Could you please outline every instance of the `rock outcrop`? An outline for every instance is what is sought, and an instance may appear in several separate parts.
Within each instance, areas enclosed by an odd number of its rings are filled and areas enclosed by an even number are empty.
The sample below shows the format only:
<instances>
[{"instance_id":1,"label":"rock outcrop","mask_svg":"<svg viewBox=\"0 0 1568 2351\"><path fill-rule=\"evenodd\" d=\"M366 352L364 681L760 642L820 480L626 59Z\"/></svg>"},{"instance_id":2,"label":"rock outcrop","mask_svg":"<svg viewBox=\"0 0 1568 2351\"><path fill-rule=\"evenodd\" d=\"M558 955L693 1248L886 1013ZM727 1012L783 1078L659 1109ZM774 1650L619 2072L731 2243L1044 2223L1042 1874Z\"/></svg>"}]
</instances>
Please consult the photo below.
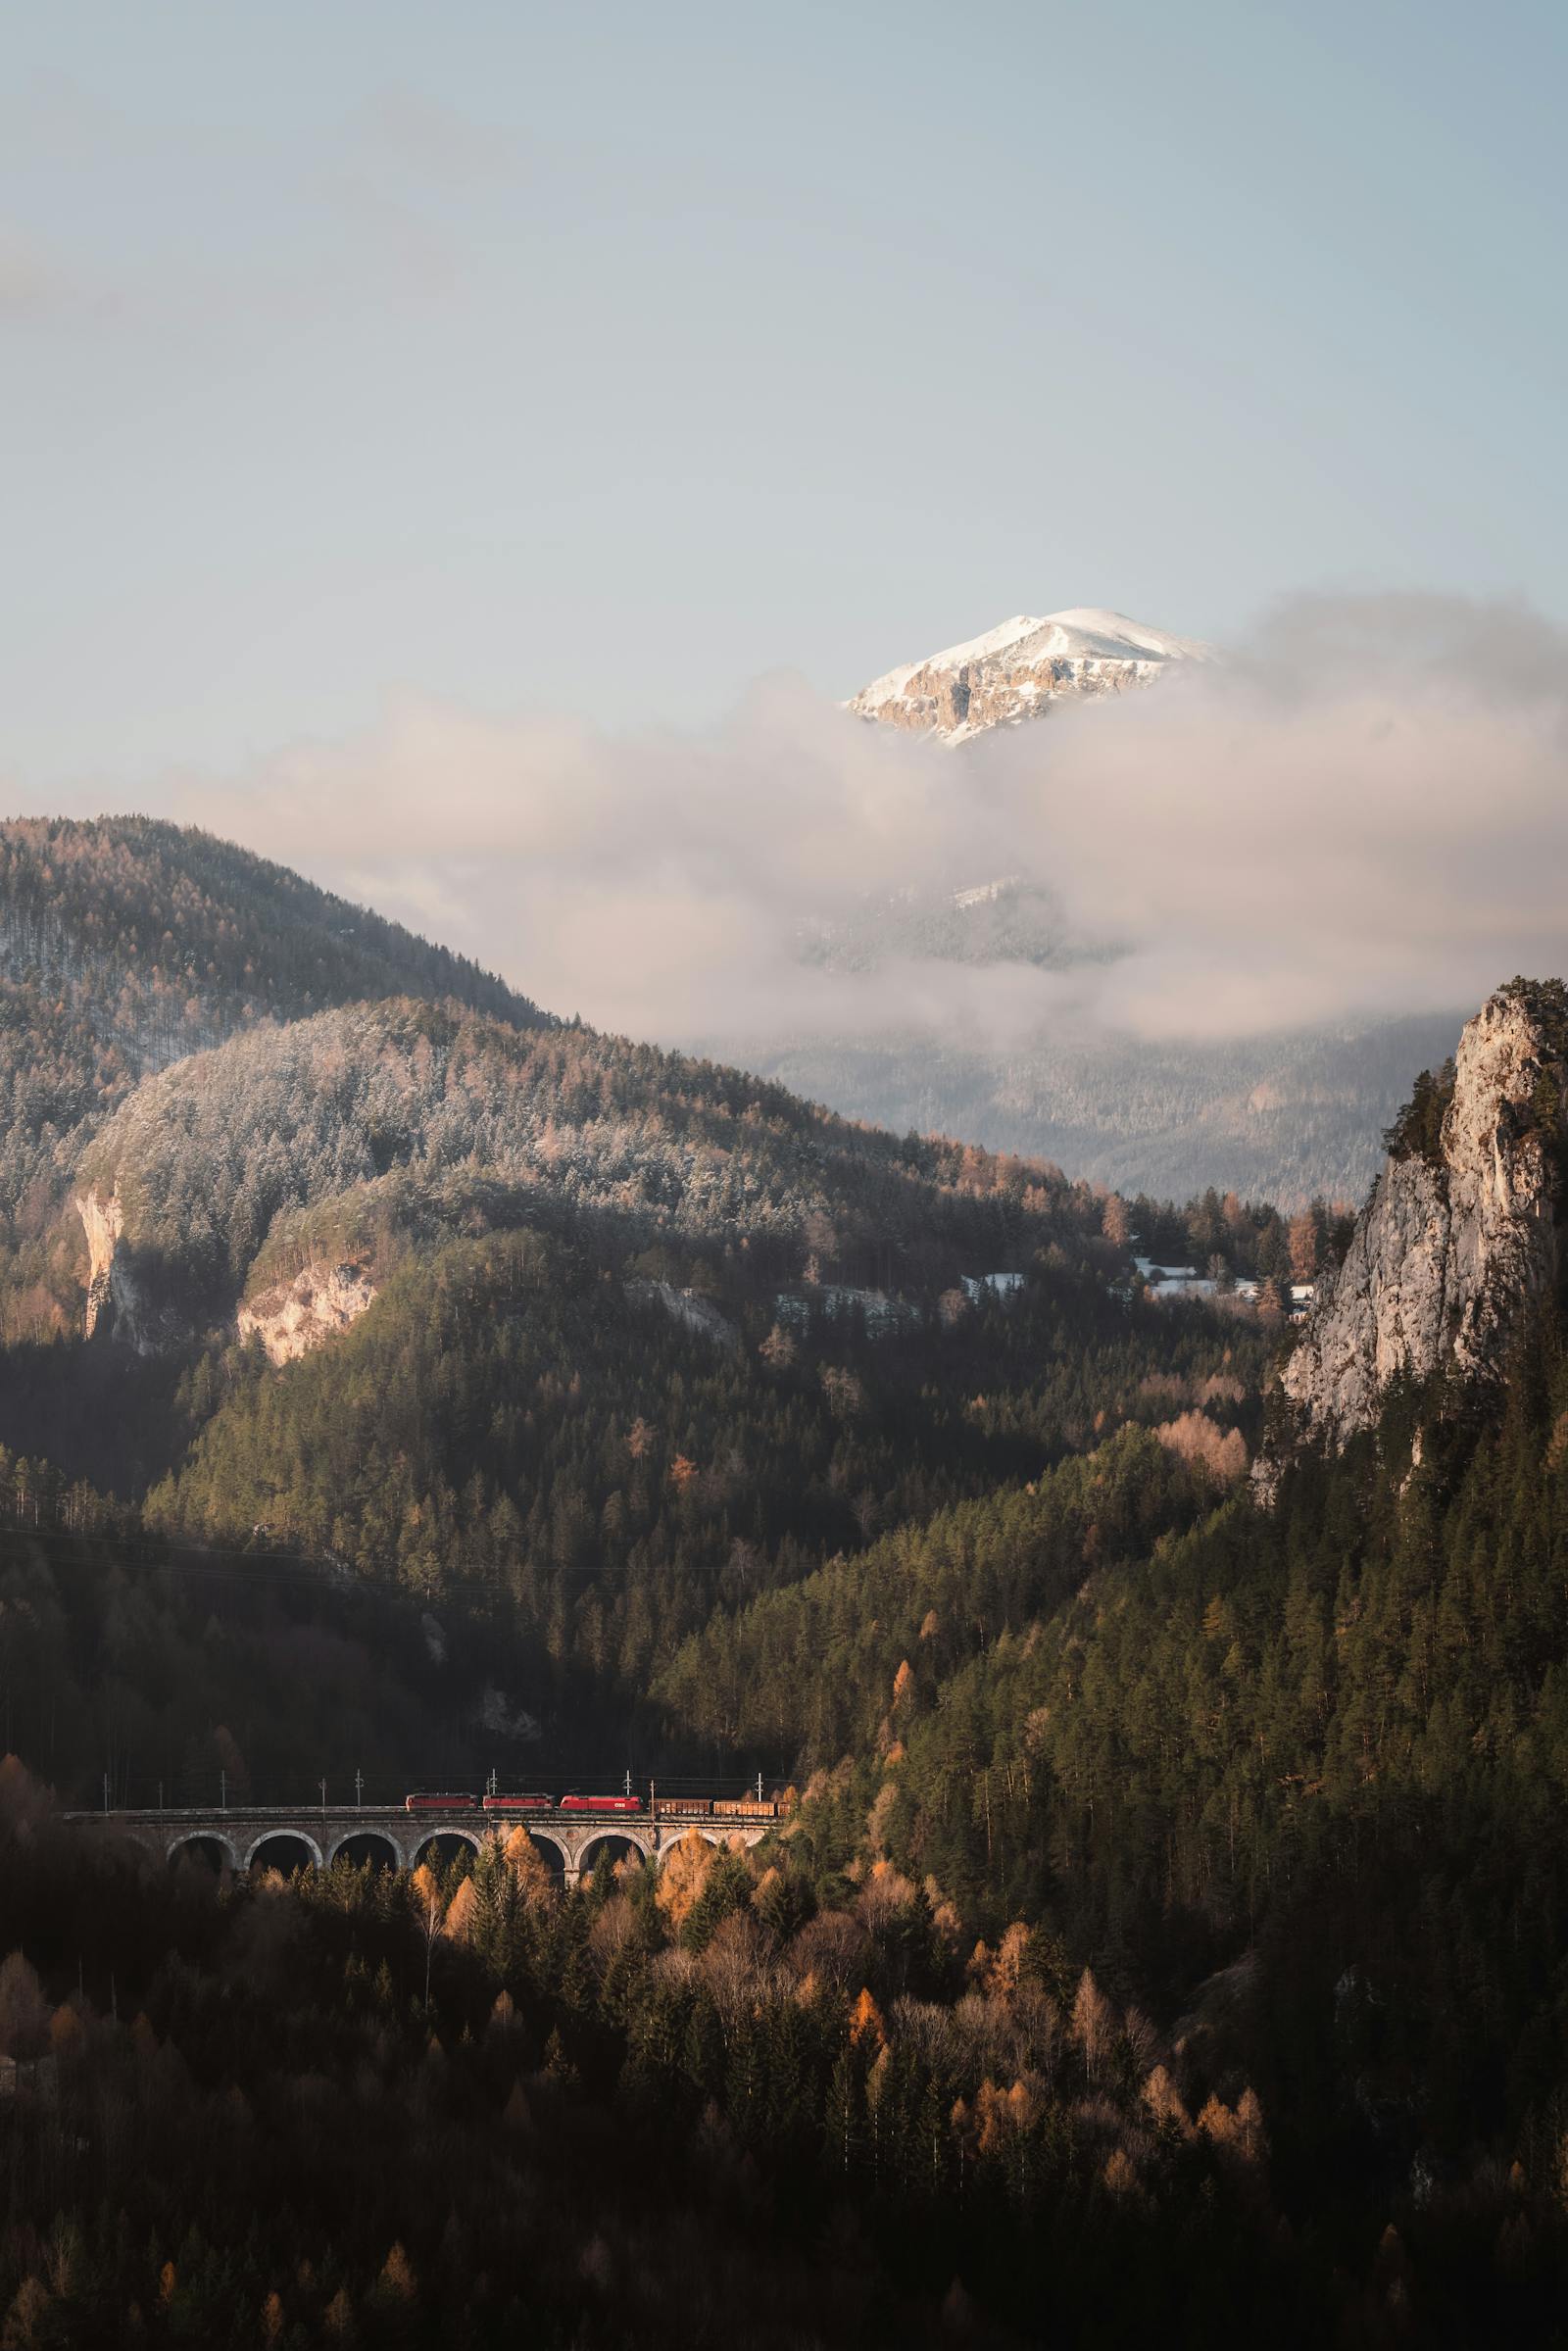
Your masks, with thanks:
<instances>
[{"instance_id":1,"label":"rock outcrop","mask_svg":"<svg viewBox=\"0 0 1568 2351\"><path fill-rule=\"evenodd\" d=\"M81 1222L88 1247L89 1268L84 1320L84 1336L103 1335L144 1356L153 1356L177 1344L186 1333L178 1315L151 1295L136 1271L123 1240L124 1213L118 1190L103 1196L90 1189L74 1195L72 1203Z\"/></svg>"},{"instance_id":2,"label":"rock outcrop","mask_svg":"<svg viewBox=\"0 0 1568 2351\"><path fill-rule=\"evenodd\" d=\"M1403 1374L1421 1382L1447 1371L1468 1382L1494 1382L1503 1370L1507 1347L1533 1302L1549 1294L1557 1274L1565 1108L1568 1104L1568 994L1559 983L1515 983L1494 995L1464 1029L1449 1080L1427 1081L1360 1217L1342 1268L1320 1284L1317 1304L1281 1378L1298 1438L1325 1439L1336 1447L1376 1421L1388 1384ZM1265 1490L1278 1469L1279 1448L1259 1467Z\"/></svg>"},{"instance_id":3,"label":"rock outcrop","mask_svg":"<svg viewBox=\"0 0 1568 2351\"><path fill-rule=\"evenodd\" d=\"M277 1366L296 1359L349 1328L372 1303L378 1292L365 1268L352 1262L329 1266L308 1265L292 1277L240 1303L235 1323L240 1341L259 1338L270 1361Z\"/></svg>"},{"instance_id":4,"label":"rock outcrop","mask_svg":"<svg viewBox=\"0 0 1568 2351\"><path fill-rule=\"evenodd\" d=\"M662 1281L633 1280L624 1284L624 1295L633 1305L658 1305L675 1321L730 1352L740 1345L740 1332L709 1298L694 1289L677 1287Z\"/></svg>"},{"instance_id":5,"label":"rock outcrop","mask_svg":"<svg viewBox=\"0 0 1568 2351\"><path fill-rule=\"evenodd\" d=\"M89 1187L72 1198L87 1242L89 1265L84 1321L85 1336L111 1340L144 1356L153 1356L187 1342L196 1326L172 1298L162 1296L126 1241L124 1207L118 1190L104 1194ZM291 1362L348 1328L372 1303L377 1292L365 1266L355 1263L313 1264L241 1302L234 1317L240 1342L259 1337L272 1364Z\"/></svg>"},{"instance_id":6,"label":"rock outcrop","mask_svg":"<svg viewBox=\"0 0 1568 2351\"><path fill-rule=\"evenodd\" d=\"M1213 659L1211 649L1198 642L1177 638L1107 612L1077 608L1042 617L1018 615L982 636L892 671L861 690L848 706L859 716L955 744L997 727L1040 716L1056 703L1120 693L1147 685L1178 663Z\"/></svg>"},{"instance_id":7,"label":"rock outcrop","mask_svg":"<svg viewBox=\"0 0 1568 2351\"><path fill-rule=\"evenodd\" d=\"M92 1338L111 1307L114 1265L118 1245L123 1229L123 1211L117 1192L102 1200L93 1192L74 1196L73 1203L83 1226L89 1256L89 1272L85 1310L85 1337Z\"/></svg>"}]
</instances>

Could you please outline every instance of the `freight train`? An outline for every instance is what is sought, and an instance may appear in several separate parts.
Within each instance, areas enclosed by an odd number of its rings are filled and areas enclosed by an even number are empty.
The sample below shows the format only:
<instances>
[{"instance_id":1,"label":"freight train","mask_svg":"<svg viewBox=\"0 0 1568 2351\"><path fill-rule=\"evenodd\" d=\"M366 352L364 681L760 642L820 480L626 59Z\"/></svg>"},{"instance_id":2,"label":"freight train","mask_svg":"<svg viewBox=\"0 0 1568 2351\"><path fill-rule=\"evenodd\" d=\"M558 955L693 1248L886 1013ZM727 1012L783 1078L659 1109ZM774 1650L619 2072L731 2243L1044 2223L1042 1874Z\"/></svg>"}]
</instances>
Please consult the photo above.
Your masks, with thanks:
<instances>
[{"instance_id":1,"label":"freight train","mask_svg":"<svg viewBox=\"0 0 1568 2351\"><path fill-rule=\"evenodd\" d=\"M512 1815L554 1810L615 1816L652 1814L659 1818L703 1820L761 1821L779 1818L781 1807L778 1797L754 1796L738 1799L652 1795L651 1800L632 1794L602 1795L528 1793L507 1794L490 1791L481 1796L458 1792L411 1792L404 1797L406 1811L418 1814L466 1813L478 1809L489 1815Z\"/></svg>"}]
</instances>

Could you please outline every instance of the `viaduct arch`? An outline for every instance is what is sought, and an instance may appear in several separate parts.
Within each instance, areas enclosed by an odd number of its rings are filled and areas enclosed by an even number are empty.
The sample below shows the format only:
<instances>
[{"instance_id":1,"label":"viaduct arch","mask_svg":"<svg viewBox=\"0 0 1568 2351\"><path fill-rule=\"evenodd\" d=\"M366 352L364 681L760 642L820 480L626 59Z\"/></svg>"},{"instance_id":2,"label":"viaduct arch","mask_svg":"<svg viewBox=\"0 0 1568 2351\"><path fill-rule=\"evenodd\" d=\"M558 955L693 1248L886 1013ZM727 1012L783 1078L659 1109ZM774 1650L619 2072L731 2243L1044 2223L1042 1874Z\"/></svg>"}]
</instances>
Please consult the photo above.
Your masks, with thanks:
<instances>
[{"instance_id":1,"label":"viaduct arch","mask_svg":"<svg viewBox=\"0 0 1568 2351\"><path fill-rule=\"evenodd\" d=\"M392 1866L410 1871L433 1842L451 1837L480 1852L489 1837L522 1824L555 1864L567 1887L594 1869L600 1848L632 1849L650 1866L661 1867L673 1847L693 1831L717 1847L750 1847L770 1832L771 1822L624 1815L612 1818L554 1813L489 1819L411 1815L403 1808L249 1807L67 1814L67 1821L86 1831L125 1836L152 1859L172 1865L182 1852L216 1854L220 1866L241 1875L277 1839L304 1848L316 1868L328 1866L349 1848L364 1859L372 1845Z\"/></svg>"},{"instance_id":2,"label":"viaduct arch","mask_svg":"<svg viewBox=\"0 0 1568 2351\"><path fill-rule=\"evenodd\" d=\"M270 1844L303 1846L308 1852L315 1867L319 1868L324 1865L322 1848L314 1836L299 1827L267 1829L251 1840L243 1855L243 1867L248 1870Z\"/></svg>"}]
</instances>

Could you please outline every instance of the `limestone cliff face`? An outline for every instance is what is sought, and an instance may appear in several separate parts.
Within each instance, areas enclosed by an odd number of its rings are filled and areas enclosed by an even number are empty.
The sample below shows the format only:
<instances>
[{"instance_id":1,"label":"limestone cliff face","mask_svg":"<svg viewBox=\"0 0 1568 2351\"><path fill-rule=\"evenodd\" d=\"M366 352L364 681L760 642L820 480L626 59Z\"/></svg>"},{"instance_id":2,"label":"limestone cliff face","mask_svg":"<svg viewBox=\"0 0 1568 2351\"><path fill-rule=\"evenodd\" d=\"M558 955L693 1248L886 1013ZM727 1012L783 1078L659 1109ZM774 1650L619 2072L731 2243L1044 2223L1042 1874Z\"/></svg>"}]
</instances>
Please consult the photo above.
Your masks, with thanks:
<instances>
[{"instance_id":1,"label":"limestone cliff face","mask_svg":"<svg viewBox=\"0 0 1568 2351\"><path fill-rule=\"evenodd\" d=\"M350 1262L332 1266L311 1265L239 1306L235 1322L241 1342L258 1336L270 1361L277 1366L296 1359L342 1333L369 1307L378 1293L364 1267Z\"/></svg>"},{"instance_id":2,"label":"limestone cliff face","mask_svg":"<svg viewBox=\"0 0 1568 2351\"><path fill-rule=\"evenodd\" d=\"M1445 1369L1483 1383L1500 1375L1507 1344L1531 1303L1549 1292L1556 1275L1558 1165L1568 1087L1564 1007L1549 988L1501 990L1466 1027L1455 1058L1453 1087L1435 1149L1390 1158L1358 1222L1343 1267L1320 1286L1317 1305L1281 1378L1299 1434L1339 1445L1375 1422L1384 1389L1401 1372L1422 1380Z\"/></svg>"},{"instance_id":3,"label":"limestone cliff face","mask_svg":"<svg viewBox=\"0 0 1568 2351\"><path fill-rule=\"evenodd\" d=\"M174 1300L160 1296L144 1265L139 1268L125 1238L124 1208L118 1190L105 1195L91 1188L73 1196L88 1246L89 1271L84 1321L85 1336L107 1339L149 1357L180 1345L192 1336L193 1322ZM294 1360L348 1328L374 1301L376 1287L362 1264L314 1264L239 1304L234 1323L241 1342L257 1335L274 1365Z\"/></svg>"},{"instance_id":4,"label":"limestone cliff face","mask_svg":"<svg viewBox=\"0 0 1568 2351\"><path fill-rule=\"evenodd\" d=\"M155 1355L184 1336L179 1317L150 1294L133 1267L123 1242L124 1215L118 1190L104 1197L92 1189L73 1196L73 1203L81 1221L88 1248L89 1273L83 1329L88 1339L100 1332L145 1356Z\"/></svg>"},{"instance_id":5,"label":"limestone cliff face","mask_svg":"<svg viewBox=\"0 0 1568 2351\"><path fill-rule=\"evenodd\" d=\"M116 1249L123 1228L123 1214L118 1192L103 1200L91 1192L74 1196L73 1202L82 1224L89 1253L89 1275L85 1312L85 1336L93 1337L110 1303L112 1275Z\"/></svg>"}]
</instances>

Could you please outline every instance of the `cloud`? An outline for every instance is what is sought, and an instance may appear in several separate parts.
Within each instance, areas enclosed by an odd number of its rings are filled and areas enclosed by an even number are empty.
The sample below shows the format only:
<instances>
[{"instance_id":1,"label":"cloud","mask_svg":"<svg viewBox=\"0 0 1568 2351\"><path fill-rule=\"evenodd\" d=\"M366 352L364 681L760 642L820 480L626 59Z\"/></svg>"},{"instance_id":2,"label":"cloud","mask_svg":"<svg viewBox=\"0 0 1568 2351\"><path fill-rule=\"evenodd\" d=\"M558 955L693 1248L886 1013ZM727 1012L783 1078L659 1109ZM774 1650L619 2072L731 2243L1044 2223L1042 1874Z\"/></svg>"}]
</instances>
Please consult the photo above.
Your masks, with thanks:
<instances>
[{"instance_id":1,"label":"cloud","mask_svg":"<svg viewBox=\"0 0 1568 2351\"><path fill-rule=\"evenodd\" d=\"M537 1000L609 1027L666 1040L929 1033L979 1047L1008 1047L1044 1026L1101 1027L1142 1038L1218 1038L1405 1011L1467 1007L1511 971L1567 966L1568 639L1531 612L1433 597L1300 600L1279 609L1223 665L1171 679L1144 694L1082 707L955 753L866 726L786 675L762 679L723 724L706 733L609 734L578 721L526 715L497 721L410 698L360 739L299 748L226 783L186 777L163 796L171 811L232 835L492 963ZM1050 887L1070 935L1096 958L1053 971L1020 961L944 961L910 947L907 922L858 969L801 959L804 927L867 924L867 901L941 907L956 891L1015 873Z\"/></svg>"}]
</instances>

